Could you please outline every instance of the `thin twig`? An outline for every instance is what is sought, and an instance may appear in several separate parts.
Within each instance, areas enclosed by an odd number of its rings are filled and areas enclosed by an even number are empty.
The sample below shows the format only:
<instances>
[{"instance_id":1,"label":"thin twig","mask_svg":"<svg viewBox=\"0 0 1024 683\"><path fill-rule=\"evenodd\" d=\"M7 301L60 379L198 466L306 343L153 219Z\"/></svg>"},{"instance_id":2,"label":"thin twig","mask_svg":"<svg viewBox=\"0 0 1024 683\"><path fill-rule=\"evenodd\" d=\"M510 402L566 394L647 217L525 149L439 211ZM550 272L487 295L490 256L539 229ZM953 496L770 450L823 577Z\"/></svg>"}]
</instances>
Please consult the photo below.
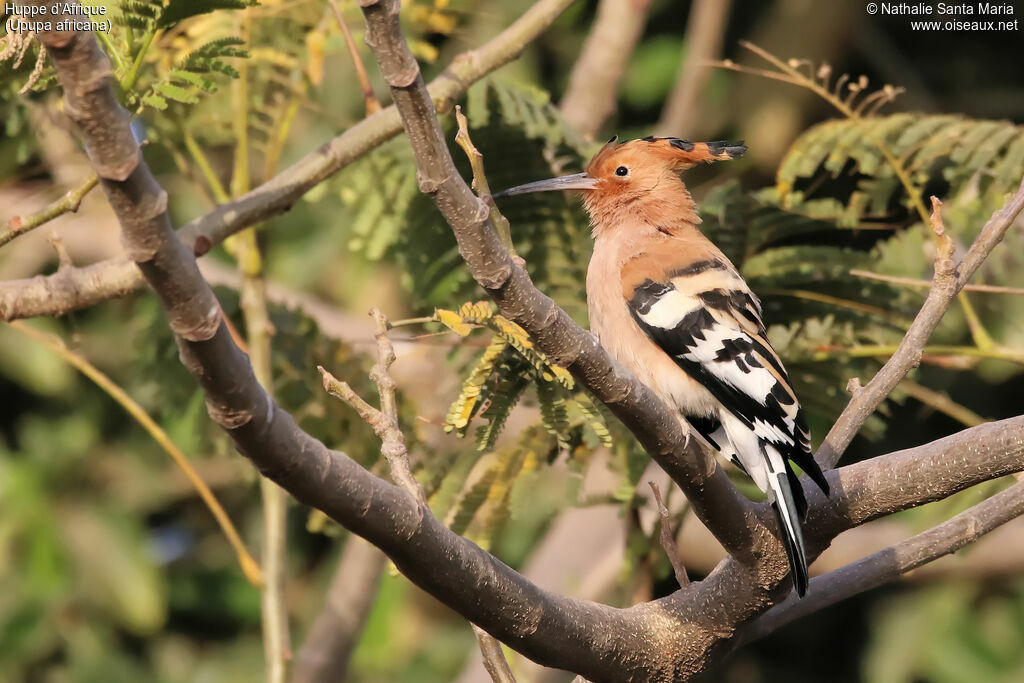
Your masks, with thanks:
<instances>
[{"instance_id":1,"label":"thin twig","mask_svg":"<svg viewBox=\"0 0 1024 683\"><path fill-rule=\"evenodd\" d=\"M857 269L851 269L849 275L910 287L927 289L933 284L929 281L906 277L888 275ZM1014 295L1024 295L1024 288L998 285L976 284L965 284L961 291Z\"/></svg>"},{"instance_id":2,"label":"thin twig","mask_svg":"<svg viewBox=\"0 0 1024 683\"><path fill-rule=\"evenodd\" d=\"M657 128L658 133L668 135L688 135L697 121L700 111L699 102L710 73L709 61L719 55L733 0L695 0L691 7L684 39L685 55L679 69L673 89L663 109Z\"/></svg>"},{"instance_id":3,"label":"thin twig","mask_svg":"<svg viewBox=\"0 0 1024 683\"><path fill-rule=\"evenodd\" d=\"M848 77L845 73L837 80L834 89L828 89L827 75L820 83L816 73L806 74L799 69L801 63L796 60L784 61L762 48L748 41L740 41L740 45L770 63L777 72L738 65L730 60L711 62L713 66L779 80L805 88L819 96L851 120L859 120L865 112L852 106L853 100L867 88L867 80L863 75L859 81L847 84L848 97L843 100L839 94ZM914 184L906 168L872 129L867 129L865 135L879 150L896 175L923 223L928 223L929 217L921 197L921 189ZM886 84L879 92L883 94L869 111L874 114L881 105L892 100L904 89Z\"/></svg>"},{"instance_id":4,"label":"thin twig","mask_svg":"<svg viewBox=\"0 0 1024 683\"><path fill-rule=\"evenodd\" d=\"M394 349L387 335L388 325L386 317L377 309L371 309L371 315L375 320L378 360L371 370L370 377L378 387L381 409L375 408L358 396L348 383L339 380L320 365L317 369L322 378L325 391L346 402L374 431L382 441L382 453L388 462L392 477L397 483L423 505L427 504L425 493L412 474L405 438L399 426L396 395L396 385L388 370L395 359Z\"/></svg>"},{"instance_id":5,"label":"thin twig","mask_svg":"<svg viewBox=\"0 0 1024 683\"><path fill-rule=\"evenodd\" d=\"M151 437L171 458L191 483L216 520L228 542L235 552L244 575L251 584L258 587L263 584L264 576L260 566L248 551L232 521L213 493L182 452L173 442L169 436L127 392L82 356L70 349L58 338L40 331L21 321L13 321L8 323L13 329L50 349L96 384L141 425Z\"/></svg>"},{"instance_id":6,"label":"thin twig","mask_svg":"<svg viewBox=\"0 0 1024 683\"><path fill-rule=\"evenodd\" d=\"M471 187L487 204L491 221L494 225L508 253L515 258L516 254L509 221L504 217L491 197L491 191L485 173L482 153L476 148L471 139L468 128L468 122L460 106L456 104L455 111L458 128L455 140L464 151L470 162L473 178Z\"/></svg>"},{"instance_id":7,"label":"thin twig","mask_svg":"<svg viewBox=\"0 0 1024 683\"><path fill-rule=\"evenodd\" d=\"M899 388L912 398L956 420L962 424L969 427L980 425L989 421L968 408L954 401L946 394L936 391L912 381L905 379L899 384Z\"/></svg>"},{"instance_id":8,"label":"thin twig","mask_svg":"<svg viewBox=\"0 0 1024 683\"><path fill-rule=\"evenodd\" d=\"M28 216L13 216L0 230L0 246L5 245L20 235L30 231L69 212L77 212L82 200L99 183L96 174L92 174L84 182L69 191L43 209Z\"/></svg>"},{"instance_id":9,"label":"thin twig","mask_svg":"<svg viewBox=\"0 0 1024 683\"><path fill-rule=\"evenodd\" d=\"M594 22L570 74L567 88L559 106L564 119L588 139L593 139L616 109L619 87L631 56L641 36L649 14L651 0L600 0Z\"/></svg>"},{"instance_id":10,"label":"thin twig","mask_svg":"<svg viewBox=\"0 0 1024 683\"><path fill-rule=\"evenodd\" d=\"M900 344L891 357L870 382L856 393L833 426L815 456L819 464L826 468L834 467L850 442L865 421L906 375L921 359L925 345L953 299L1001 240L1024 207L1024 178L1017 191L1000 209L993 213L970 248L958 264L953 263L953 245L944 228L941 217L941 202L932 196L932 213L929 221L936 236L938 246L935 262L935 274L928 296Z\"/></svg>"},{"instance_id":11,"label":"thin twig","mask_svg":"<svg viewBox=\"0 0 1024 683\"><path fill-rule=\"evenodd\" d=\"M471 624L478 643L483 659L484 666L494 683L516 683L506 658L498 641L485 631L476 625Z\"/></svg>"},{"instance_id":12,"label":"thin twig","mask_svg":"<svg viewBox=\"0 0 1024 683\"><path fill-rule=\"evenodd\" d=\"M332 9L337 22L341 30L359 82L365 105L366 116L374 114L381 110L381 104L375 94L364 64L354 40L336 0L329 0Z\"/></svg>"},{"instance_id":13,"label":"thin twig","mask_svg":"<svg viewBox=\"0 0 1024 683\"><path fill-rule=\"evenodd\" d=\"M679 586L685 586L690 582L685 568L680 558L669 512L663 501L660 489L656 482L652 480L648 482L654 496L660 517L660 542L670 562Z\"/></svg>"},{"instance_id":14,"label":"thin twig","mask_svg":"<svg viewBox=\"0 0 1024 683\"><path fill-rule=\"evenodd\" d=\"M322 144L286 169L243 196L219 206L180 229L178 235L192 253L202 255L234 233L288 210L308 191L400 133L403 127L397 109L392 105L354 125L340 135ZM45 316L57 316L136 291L145 281L128 257L113 258L56 276L38 277L0 283L0 320ZM515 58L575 0L539 0L508 27L484 45L456 56L449 66L428 85L429 93L439 110L448 108L473 84Z\"/></svg>"}]
</instances>

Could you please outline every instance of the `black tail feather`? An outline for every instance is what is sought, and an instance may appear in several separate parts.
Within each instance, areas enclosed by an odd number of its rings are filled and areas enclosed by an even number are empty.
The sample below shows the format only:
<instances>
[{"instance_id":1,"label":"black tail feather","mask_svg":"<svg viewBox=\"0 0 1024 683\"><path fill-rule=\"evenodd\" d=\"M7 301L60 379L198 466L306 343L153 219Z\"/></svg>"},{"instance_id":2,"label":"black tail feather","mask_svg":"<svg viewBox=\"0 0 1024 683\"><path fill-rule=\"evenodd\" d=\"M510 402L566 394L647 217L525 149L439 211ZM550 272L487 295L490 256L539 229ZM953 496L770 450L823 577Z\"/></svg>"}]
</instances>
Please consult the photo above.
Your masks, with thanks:
<instances>
[{"instance_id":1,"label":"black tail feather","mask_svg":"<svg viewBox=\"0 0 1024 683\"><path fill-rule=\"evenodd\" d=\"M795 589L799 597L803 597L806 593L809 581L806 554L799 519L798 508L788 478L784 472L773 475L777 477L776 500L772 503L778 518L781 536L789 561Z\"/></svg>"}]
</instances>

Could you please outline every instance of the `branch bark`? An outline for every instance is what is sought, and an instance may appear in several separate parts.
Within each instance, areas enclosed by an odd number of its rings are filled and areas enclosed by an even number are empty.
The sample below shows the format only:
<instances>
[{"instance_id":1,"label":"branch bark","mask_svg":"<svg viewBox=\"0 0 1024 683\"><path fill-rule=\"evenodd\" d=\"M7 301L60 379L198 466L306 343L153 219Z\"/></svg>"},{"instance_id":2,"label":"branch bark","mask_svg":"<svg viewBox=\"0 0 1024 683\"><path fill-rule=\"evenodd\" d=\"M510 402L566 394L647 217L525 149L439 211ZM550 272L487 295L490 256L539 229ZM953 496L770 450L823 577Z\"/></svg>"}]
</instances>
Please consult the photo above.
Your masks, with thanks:
<instances>
[{"instance_id":1,"label":"branch bark","mask_svg":"<svg viewBox=\"0 0 1024 683\"><path fill-rule=\"evenodd\" d=\"M793 621L898 578L906 573L969 545L981 537L1024 513L1024 484L1018 483L959 514L942 524L830 573L811 579L807 597L802 600L789 598L755 620L740 632L734 647L738 647L763 637Z\"/></svg>"},{"instance_id":2,"label":"branch bark","mask_svg":"<svg viewBox=\"0 0 1024 683\"><path fill-rule=\"evenodd\" d=\"M953 300L999 242L1024 208L1024 178L1017 191L1000 210L993 213L970 248L958 263L952 262L952 244L944 232L941 217L941 203L933 196L931 222L940 244L939 253L936 258L935 273L927 298L895 352L869 383L857 391L827 435L815 456L822 468L834 467L864 422L895 388L907 373L920 362L925 345Z\"/></svg>"},{"instance_id":3,"label":"branch bark","mask_svg":"<svg viewBox=\"0 0 1024 683\"><path fill-rule=\"evenodd\" d=\"M366 118L304 157L262 185L234 200L220 205L208 213L190 222L179 230L180 239L199 257L234 233L289 210L306 192L401 132L401 121L395 106L390 106ZM63 273L0 283L0 321L41 316L58 316L130 293L143 285L144 279L132 262L130 254ZM515 22L485 45L458 55L446 69L430 83L430 96L441 110L445 110L474 83L515 58L571 4L574 0L539 0Z\"/></svg>"},{"instance_id":4,"label":"branch bark","mask_svg":"<svg viewBox=\"0 0 1024 683\"><path fill-rule=\"evenodd\" d=\"M782 554L781 543L771 541L764 515L734 489L723 470L683 430L677 417L648 389L608 356L589 332L582 329L548 297L534 287L525 270L516 264L501 244L490 218L487 204L475 196L455 168L418 65L401 35L398 19L399 3L392 0L361 0L367 20L367 40L388 83L416 158L421 191L431 196L455 232L462 255L476 281L496 301L502 314L521 325L551 361L568 369L618 416L633 432L655 460L669 473L692 501L695 512L729 552L752 566L768 547Z\"/></svg>"},{"instance_id":5,"label":"branch bark","mask_svg":"<svg viewBox=\"0 0 1024 683\"><path fill-rule=\"evenodd\" d=\"M232 341L213 293L200 275L193 255L173 231L166 210L166 195L146 166L131 134L127 113L118 106L110 85L110 67L91 34L53 32L42 36L65 90L68 112L81 129L104 190L121 224L126 248L161 301L178 344L180 358L202 386L210 415L263 474L383 550L409 579L505 643L543 664L575 671L595 681L675 681L697 673L725 652L737 627L767 609L777 599L788 563L760 520L767 510L744 499L687 444L677 420L643 387L617 369L593 339L533 287L523 270L511 263L486 220L486 209L439 159L451 163L415 62L409 58L397 27L397 0L364 7L374 44L417 151L433 154L421 168L422 186L435 196L458 232L464 255L472 270L507 313L526 327L546 352L570 368L642 433L645 444L683 483L710 522L732 544L751 536L745 547L766 549L757 562L744 564L731 557L704 581L692 583L668 598L627 609L617 609L545 592L470 542L446 529L413 495L370 474L345 454L330 450L301 430L260 386L246 357ZM836 490L832 498L810 497L814 544L843 527L935 498L1022 467L1024 417L971 429L938 442L829 473ZM733 537L731 524L747 524Z\"/></svg>"},{"instance_id":6,"label":"branch bark","mask_svg":"<svg viewBox=\"0 0 1024 683\"><path fill-rule=\"evenodd\" d=\"M566 92L560 104L562 116L588 139L593 139L616 109L619 86L630 58L643 32L650 8L650 0L600 0L593 26L573 67Z\"/></svg>"}]
</instances>

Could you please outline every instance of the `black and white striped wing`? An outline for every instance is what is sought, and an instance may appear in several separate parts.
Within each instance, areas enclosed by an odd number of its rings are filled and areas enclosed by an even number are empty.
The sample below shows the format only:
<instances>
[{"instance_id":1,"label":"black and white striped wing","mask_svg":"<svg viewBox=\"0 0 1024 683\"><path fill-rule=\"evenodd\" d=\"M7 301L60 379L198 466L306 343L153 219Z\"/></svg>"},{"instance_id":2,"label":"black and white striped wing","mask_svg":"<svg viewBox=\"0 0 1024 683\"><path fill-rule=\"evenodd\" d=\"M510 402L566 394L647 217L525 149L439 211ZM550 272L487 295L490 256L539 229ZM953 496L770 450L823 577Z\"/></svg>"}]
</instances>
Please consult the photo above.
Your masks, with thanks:
<instances>
[{"instance_id":1,"label":"black and white striped wing","mask_svg":"<svg viewBox=\"0 0 1024 683\"><path fill-rule=\"evenodd\" d=\"M825 492L828 486L810 451L809 434L803 414L781 362L766 338L759 302L734 272L722 269L716 278L680 274L661 282L647 280L634 289L627 305L640 328L685 371L707 389L726 409L759 437L775 446L779 453L799 464Z\"/></svg>"}]
</instances>

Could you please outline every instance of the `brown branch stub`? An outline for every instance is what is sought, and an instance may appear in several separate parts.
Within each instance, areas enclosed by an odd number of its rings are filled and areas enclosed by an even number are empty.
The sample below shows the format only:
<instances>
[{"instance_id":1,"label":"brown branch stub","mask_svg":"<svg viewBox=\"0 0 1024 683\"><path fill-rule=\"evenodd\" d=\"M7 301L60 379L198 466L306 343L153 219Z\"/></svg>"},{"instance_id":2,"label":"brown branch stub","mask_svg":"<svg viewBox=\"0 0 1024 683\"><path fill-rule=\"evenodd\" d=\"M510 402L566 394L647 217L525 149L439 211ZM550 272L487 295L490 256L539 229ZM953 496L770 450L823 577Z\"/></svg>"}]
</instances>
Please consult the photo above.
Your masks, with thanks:
<instances>
[{"instance_id":1,"label":"brown branch stub","mask_svg":"<svg viewBox=\"0 0 1024 683\"><path fill-rule=\"evenodd\" d=\"M954 268L953 259L955 247L951 238L946 234L941 212L942 202L935 196L930 197L932 209L929 219L929 225L937 240L937 249L934 264L935 279L952 277Z\"/></svg>"},{"instance_id":2,"label":"brown branch stub","mask_svg":"<svg viewBox=\"0 0 1024 683\"><path fill-rule=\"evenodd\" d=\"M381 412L369 404L356 393L347 382L339 380L335 377L322 366L318 366L317 370L321 375L325 391L348 404L363 420L377 432L384 429L385 418Z\"/></svg>"},{"instance_id":3,"label":"brown branch stub","mask_svg":"<svg viewBox=\"0 0 1024 683\"><path fill-rule=\"evenodd\" d=\"M498 641L485 631L476 625L472 624L473 631L477 639L482 656L485 669L494 683L516 683L515 679Z\"/></svg>"},{"instance_id":4,"label":"brown branch stub","mask_svg":"<svg viewBox=\"0 0 1024 683\"><path fill-rule=\"evenodd\" d=\"M660 542L670 562L679 585L684 586L689 583L689 578L680 557L672 526L670 513L663 501L660 487L652 480L648 482L656 502L660 519Z\"/></svg>"},{"instance_id":5,"label":"brown branch stub","mask_svg":"<svg viewBox=\"0 0 1024 683\"><path fill-rule=\"evenodd\" d=\"M485 174L482 154L472 142L469 132L467 119L462 111L461 106L456 105L455 112L458 128L455 140L464 151L470 162L473 176L471 187L481 197L481 201L487 206L481 206L479 221L483 221L486 214L494 225L505 248L513 258L516 264L522 267L525 263L516 253L509 222L500 211L491 196L491 190Z\"/></svg>"}]
</instances>

